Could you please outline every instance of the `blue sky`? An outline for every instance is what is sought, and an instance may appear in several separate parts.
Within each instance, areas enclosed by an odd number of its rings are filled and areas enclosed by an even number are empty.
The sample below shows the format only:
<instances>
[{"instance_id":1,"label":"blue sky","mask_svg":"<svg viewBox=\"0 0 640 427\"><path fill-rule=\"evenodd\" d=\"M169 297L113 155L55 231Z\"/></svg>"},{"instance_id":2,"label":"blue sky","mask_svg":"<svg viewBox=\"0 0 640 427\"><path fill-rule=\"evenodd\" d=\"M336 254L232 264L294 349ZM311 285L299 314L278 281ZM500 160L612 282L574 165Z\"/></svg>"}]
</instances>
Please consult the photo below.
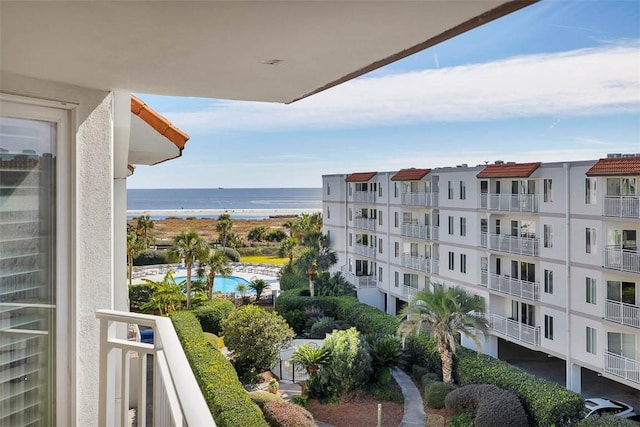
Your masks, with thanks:
<instances>
[{"instance_id":1,"label":"blue sky","mask_svg":"<svg viewBox=\"0 0 640 427\"><path fill-rule=\"evenodd\" d=\"M320 187L322 174L397 170L401 168L454 166L463 163L474 165L490 161L554 161L596 159L613 152L640 152L640 0L588 1L545 0L352 81L289 105L157 96L138 94L144 101L192 136L181 158L151 167L139 166L128 180L128 188L183 188Z\"/></svg>"}]
</instances>

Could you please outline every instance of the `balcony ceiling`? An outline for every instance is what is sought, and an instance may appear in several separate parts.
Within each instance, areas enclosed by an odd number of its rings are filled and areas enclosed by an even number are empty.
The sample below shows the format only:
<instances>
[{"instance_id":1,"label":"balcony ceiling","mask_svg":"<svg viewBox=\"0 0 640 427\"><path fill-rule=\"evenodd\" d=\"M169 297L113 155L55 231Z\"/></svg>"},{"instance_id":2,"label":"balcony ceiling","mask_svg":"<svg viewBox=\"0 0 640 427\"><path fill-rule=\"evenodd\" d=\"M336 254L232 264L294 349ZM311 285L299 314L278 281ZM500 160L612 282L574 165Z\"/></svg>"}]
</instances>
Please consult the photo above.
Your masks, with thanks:
<instances>
[{"instance_id":1,"label":"balcony ceiling","mask_svg":"<svg viewBox=\"0 0 640 427\"><path fill-rule=\"evenodd\" d=\"M526 6L533 1L478 0L460 1L322 1L302 2L258 1L9 1L3 0L0 4L0 66L3 71L90 88L169 95L280 102L291 102L325 89L407 56L477 26Z\"/></svg>"}]
</instances>

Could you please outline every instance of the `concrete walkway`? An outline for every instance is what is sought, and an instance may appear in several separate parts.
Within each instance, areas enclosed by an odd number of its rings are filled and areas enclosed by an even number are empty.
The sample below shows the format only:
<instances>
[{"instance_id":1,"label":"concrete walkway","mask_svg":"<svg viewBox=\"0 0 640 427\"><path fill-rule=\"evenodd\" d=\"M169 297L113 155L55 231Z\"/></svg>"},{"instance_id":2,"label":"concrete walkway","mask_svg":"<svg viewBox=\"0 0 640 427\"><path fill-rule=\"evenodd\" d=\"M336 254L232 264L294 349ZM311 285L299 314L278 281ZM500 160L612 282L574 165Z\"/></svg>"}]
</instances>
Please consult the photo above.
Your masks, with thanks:
<instances>
[{"instance_id":1,"label":"concrete walkway","mask_svg":"<svg viewBox=\"0 0 640 427\"><path fill-rule=\"evenodd\" d=\"M409 376L404 372L398 369L394 369L392 372L393 377L401 388L404 399L404 414L399 427L425 427L427 419L427 415L425 413L421 394Z\"/></svg>"}]
</instances>

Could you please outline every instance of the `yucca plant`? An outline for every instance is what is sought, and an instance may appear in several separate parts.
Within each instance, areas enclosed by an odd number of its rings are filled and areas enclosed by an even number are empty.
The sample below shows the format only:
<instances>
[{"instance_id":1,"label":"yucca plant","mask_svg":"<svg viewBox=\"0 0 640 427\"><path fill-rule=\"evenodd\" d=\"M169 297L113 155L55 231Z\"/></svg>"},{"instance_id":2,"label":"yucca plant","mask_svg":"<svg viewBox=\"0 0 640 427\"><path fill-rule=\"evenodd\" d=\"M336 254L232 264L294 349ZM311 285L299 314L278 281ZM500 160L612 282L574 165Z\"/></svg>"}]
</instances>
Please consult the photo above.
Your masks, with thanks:
<instances>
[{"instance_id":1,"label":"yucca plant","mask_svg":"<svg viewBox=\"0 0 640 427\"><path fill-rule=\"evenodd\" d=\"M291 359L294 363L297 363L303 367L311 379L315 378L319 370L323 367L331 363L332 355L329 349L322 347L316 347L308 343L306 343L297 347L294 353L292 354Z\"/></svg>"},{"instance_id":2,"label":"yucca plant","mask_svg":"<svg viewBox=\"0 0 640 427\"><path fill-rule=\"evenodd\" d=\"M400 341L396 336L380 334L370 334L365 337L372 360L373 374L379 384L388 384L391 378L390 369L399 366L403 361L403 354Z\"/></svg>"}]
</instances>

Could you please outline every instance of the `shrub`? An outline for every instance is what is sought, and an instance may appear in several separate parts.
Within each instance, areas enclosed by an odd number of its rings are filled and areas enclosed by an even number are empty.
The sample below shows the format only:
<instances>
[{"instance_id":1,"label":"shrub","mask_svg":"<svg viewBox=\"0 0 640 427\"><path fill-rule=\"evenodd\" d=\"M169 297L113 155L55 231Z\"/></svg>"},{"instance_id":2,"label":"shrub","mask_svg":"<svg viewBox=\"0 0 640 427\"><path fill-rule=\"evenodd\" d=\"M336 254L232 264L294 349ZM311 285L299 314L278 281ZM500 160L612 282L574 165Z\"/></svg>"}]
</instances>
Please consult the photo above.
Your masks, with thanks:
<instances>
[{"instance_id":1,"label":"shrub","mask_svg":"<svg viewBox=\"0 0 640 427\"><path fill-rule=\"evenodd\" d=\"M455 414L469 413L475 415L475 427L492 427L497 425L501 425L517 427L525 427L529 426L526 414L520 401L514 393L500 388L491 384L475 384L462 387L450 393L445 399L446 408Z\"/></svg>"},{"instance_id":2,"label":"shrub","mask_svg":"<svg viewBox=\"0 0 640 427\"><path fill-rule=\"evenodd\" d=\"M530 424L534 426L549 426L553 424L557 426L573 425L583 417L584 401L580 395L558 385L526 373L515 367L504 362L486 355L479 355L469 350L460 348L457 354L457 376L459 385L478 384L493 384L503 389L514 392L521 401L528 416Z\"/></svg>"},{"instance_id":3,"label":"shrub","mask_svg":"<svg viewBox=\"0 0 640 427\"><path fill-rule=\"evenodd\" d=\"M216 335L211 333L205 332L204 331L204 336L208 343L215 347L216 348L221 348L220 343L220 338Z\"/></svg>"},{"instance_id":4,"label":"shrub","mask_svg":"<svg viewBox=\"0 0 640 427\"><path fill-rule=\"evenodd\" d=\"M457 388L456 384L451 384L437 381L429 383L425 386L424 390L427 407L434 409L440 409L444 407L445 398L449 393Z\"/></svg>"},{"instance_id":5,"label":"shrub","mask_svg":"<svg viewBox=\"0 0 640 427\"><path fill-rule=\"evenodd\" d=\"M254 404L240 382L233 367L217 349L207 343L199 323L193 314L188 311L177 311L169 314L190 365L215 421L219 427L237 427L254 426L266 427L267 424L258 406Z\"/></svg>"},{"instance_id":6,"label":"shrub","mask_svg":"<svg viewBox=\"0 0 640 427\"><path fill-rule=\"evenodd\" d=\"M463 414L453 416L449 422L448 427L475 427L475 420L472 414L468 413L461 413Z\"/></svg>"},{"instance_id":7,"label":"shrub","mask_svg":"<svg viewBox=\"0 0 640 427\"><path fill-rule=\"evenodd\" d=\"M412 375L415 380L419 380L425 375L430 372L430 370L420 365L412 365L411 369Z\"/></svg>"},{"instance_id":8,"label":"shrub","mask_svg":"<svg viewBox=\"0 0 640 427\"><path fill-rule=\"evenodd\" d=\"M308 278L307 276L297 274L293 272L283 272L280 277L280 284L281 290L286 291L296 289L307 289L309 285Z\"/></svg>"},{"instance_id":9,"label":"shrub","mask_svg":"<svg viewBox=\"0 0 640 427\"><path fill-rule=\"evenodd\" d=\"M241 261L241 257L238 251L234 249L229 247L225 247L224 249L223 247L223 251L230 260L232 262L239 262Z\"/></svg>"},{"instance_id":10,"label":"shrub","mask_svg":"<svg viewBox=\"0 0 640 427\"><path fill-rule=\"evenodd\" d=\"M612 414L606 414L601 416L597 414L593 414L578 423L576 427L638 427L639 424L636 422L628 419L624 419L616 416Z\"/></svg>"},{"instance_id":11,"label":"shrub","mask_svg":"<svg viewBox=\"0 0 640 427\"><path fill-rule=\"evenodd\" d=\"M299 406L304 407L306 408L308 404L308 399L307 397L299 396L293 396L290 400L290 402Z\"/></svg>"},{"instance_id":12,"label":"shrub","mask_svg":"<svg viewBox=\"0 0 640 427\"><path fill-rule=\"evenodd\" d=\"M399 339L395 335L369 334L365 337L372 360L372 364L373 374L372 379L382 385L388 385L391 381L391 376L390 369L398 366L402 363L403 355Z\"/></svg>"},{"instance_id":13,"label":"shrub","mask_svg":"<svg viewBox=\"0 0 640 427\"><path fill-rule=\"evenodd\" d=\"M143 310L142 306L149 302L151 298L155 293L155 289L151 284L142 284L129 286L129 295L130 311L135 312L151 312L148 310Z\"/></svg>"},{"instance_id":14,"label":"shrub","mask_svg":"<svg viewBox=\"0 0 640 427\"><path fill-rule=\"evenodd\" d=\"M429 372L423 375L420 380L423 387L432 382L435 382L442 381L442 379L438 374Z\"/></svg>"},{"instance_id":15,"label":"shrub","mask_svg":"<svg viewBox=\"0 0 640 427\"><path fill-rule=\"evenodd\" d=\"M335 320L331 317L320 317L313 323L310 329L310 338L318 339L320 338L324 339L327 333L331 333L336 328L336 324Z\"/></svg>"},{"instance_id":16,"label":"shrub","mask_svg":"<svg viewBox=\"0 0 640 427\"><path fill-rule=\"evenodd\" d=\"M283 316L290 327L293 329L296 336L302 335L303 331L304 332L307 320L307 317L303 309L289 311L283 314Z\"/></svg>"},{"instance_id":17,"label":"shrub","mask_svg":"<svg viewBox=\"0 0 640 427\"><path fill-rule=\"evenodd\" d=\"M280 242L287 238L288 237L287 233L281 230L277 229L276 230L272 230L267 233L266 237L265 237L267 241L272 242Z\"/></svg>"},{"instance_id":18,"label":"shrub","mask_svg":"<svg viewBox=\"0 0 640 427\"><path fill-rule=\"evenodd\" d=\"M234 311L235 307L231 301L221 298L213 298L213 300L208 301L194 309L193 312L200 323L203 331L218 335L221 333L221 322L225 319Z\"/></svg>"},{"instance_id":19,"label":"shrub","mask_svg":"<svg viewBox=\"0 0 640 427\"><path fill-rule=\"evenodd\" d=\"M267 228L263 226L253 227L248 233L247 236L248 240L260 242L260 241L264 240L267 233Z\"/></svg>"},{"instance_id":20,"label":"shrub","mask_svg":"<svg viewBox=\"0 0 640 427\"><path fill-rule=\"evenodd\" d=\"M166 264L178 261L174 257L170 256L168 252L164 250L146 250L142 252L135 258L134 257L133 264L135 266L153 265L160 264Z\"/></svg>"},{"instance_id":21,"label":"shrub","mask_svg":"<svg viewBox=\"0 0 640 427\"><path fill-rule=\"evenodd\" d=\"M278 360L280 351L290 343L294 335L293 331L282 317L276 313L271 313L255 305L248 305L234 311L227 318L222 321L222 329L226 344L228 349L236 353L235 365L242 375L247 371L257 373L267 370Z\"/></svg>"},{"instance_id":22,"label":"shrub","mask_svg":"<svg viewBox=\"0 0 640 427\"><path fill-rule=\"evenodd\" d=\"M419 379L427 372L432 372L436 373L440 376L442 375L441 360L439 353L437 349L437 344L435 339L426 333L412 334L407 337L405 343L406 364L409 366L417 365L425 367L426 371L419 376L414 375L415 379ZM454 368L455 366L455 358L454 360Z\"/></svg>"},{"instance_id":23,"label":"shrub","mask_svg":"<svg viewBox=\"0 0 640 427\"><path fill-rule=\"evenodd\" d=\"M266 391L260 390L252 391L248 393L252 401L258 405L262 409L267 402L281 401L285 400L283 398L275 394Z\"/></svg>"},{"instance_id":24,"label":"shrub","mask_svg":"<svg viewBox=\"0 0 640 427\"><path fill-rule=\"evenodd\" d=\"M279 402L266 402L263 406L263 413L265 418L271 427L315 427L316 425L311 414L301 406L285 401Z\"/></svg>"}]
</instances>

